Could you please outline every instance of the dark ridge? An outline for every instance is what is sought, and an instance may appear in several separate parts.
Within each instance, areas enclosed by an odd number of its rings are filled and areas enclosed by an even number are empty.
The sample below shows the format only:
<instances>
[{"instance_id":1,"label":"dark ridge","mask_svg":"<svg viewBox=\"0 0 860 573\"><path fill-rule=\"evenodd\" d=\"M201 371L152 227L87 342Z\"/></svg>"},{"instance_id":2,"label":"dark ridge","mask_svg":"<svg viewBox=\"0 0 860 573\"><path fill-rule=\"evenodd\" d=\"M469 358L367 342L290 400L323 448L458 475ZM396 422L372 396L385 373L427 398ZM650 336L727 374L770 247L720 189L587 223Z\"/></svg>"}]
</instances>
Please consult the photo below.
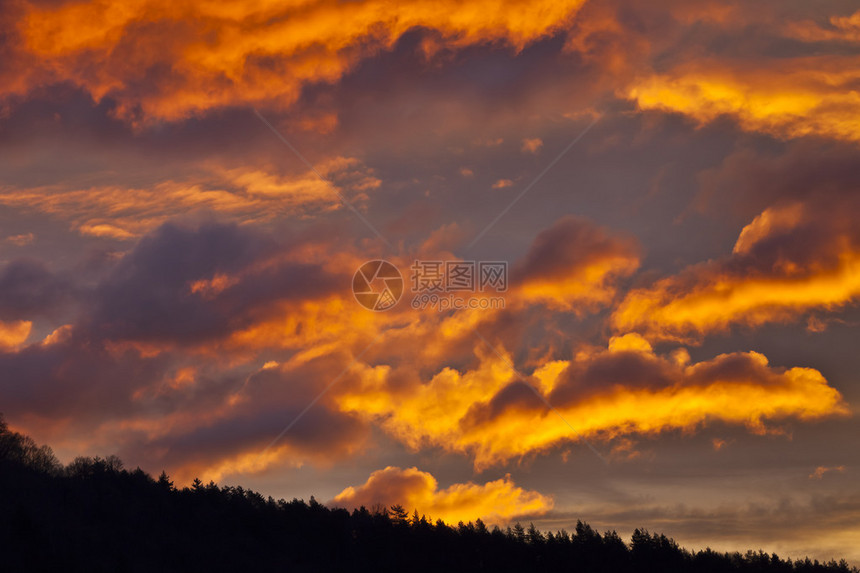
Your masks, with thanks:
<instances>
[{"instance_id":1,"label":"dark ridge","mask_svg":"<svg viewBox=\"0 0 860 573\"><path fill-rule=\"evenodd\" d=\"M534 526L488 529L481 520L455 526L431 522L398 506L359 510L330 509L314 500L277 500L240 487L220 487L195 480L191 487L177 489L164 472L157 480L138 468L128 472L117 457L78 458L63 468L48 446L37 446L32 438L10 431L0 415L0 571L173 572L339 571L396 572L553 572L584 573L859 572L844 562L788 561L763 552L719 553L709 550L689 552L665 536L638 529L627 544L613 530L601 534L579 521L574 532L541 533Z\"/></svg>"}]
</instances>

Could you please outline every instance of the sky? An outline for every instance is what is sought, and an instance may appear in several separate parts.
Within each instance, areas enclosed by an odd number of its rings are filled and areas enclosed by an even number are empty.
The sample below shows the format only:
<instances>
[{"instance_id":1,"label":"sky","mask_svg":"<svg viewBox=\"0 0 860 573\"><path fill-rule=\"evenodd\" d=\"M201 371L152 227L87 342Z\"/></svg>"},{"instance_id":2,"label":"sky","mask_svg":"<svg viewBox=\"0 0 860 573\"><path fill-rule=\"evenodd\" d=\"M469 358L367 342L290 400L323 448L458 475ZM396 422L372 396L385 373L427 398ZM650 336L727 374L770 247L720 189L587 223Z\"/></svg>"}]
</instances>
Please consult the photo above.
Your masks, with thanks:
<instances>
[{"instance_id":1,"label":"sky","mask_svg":"<svg viewBox=\"0 0 860 573\"><path fill-rule=\"evenodd\" d=\"M393 503L453 523L479 518L490 524L533 523L544 530L572 529L578 519L628 536L636 526L664 533L688 548L755 549L860 563L859 403L860 245L860 13L856 0L650 0L402 0L101 0L7 0L0 5L0 410L13 428L52 446L59 459L112 454L155 475L165 470L182 486L196 478L249 487L276 498L311 497L341 508ZM430 264L505 263L505 285L429 291ZM358 269L369 270L370 299L354 294ZM380 259L398 270L403 280L373 275ZM370 310L385 287L397 302Z\"/></svg>"}]
</instances>

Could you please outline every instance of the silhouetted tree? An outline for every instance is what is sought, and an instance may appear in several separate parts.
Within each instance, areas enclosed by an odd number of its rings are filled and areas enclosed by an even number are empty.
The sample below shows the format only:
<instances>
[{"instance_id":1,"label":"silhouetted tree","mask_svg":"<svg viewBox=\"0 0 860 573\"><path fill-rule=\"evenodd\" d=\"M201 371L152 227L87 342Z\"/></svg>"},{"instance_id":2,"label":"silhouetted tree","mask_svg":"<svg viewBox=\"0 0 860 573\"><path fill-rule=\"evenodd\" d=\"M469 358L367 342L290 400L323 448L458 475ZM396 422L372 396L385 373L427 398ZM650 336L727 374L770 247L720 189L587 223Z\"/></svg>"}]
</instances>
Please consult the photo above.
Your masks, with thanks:
<instances>
[{"instance_id":1,"label":"silhouetted tree","mask_svg":"<svg viewBox=\"0 0 860 573\"><path fill-rule=\"evenodd\" d=\"M475 529L478 534L482 535L486 535L488 532L486 525L480 518L477 518L475 522Z\"/></svg>"},{"instance_id":2,"label":"silhouetted tree","mask_svg":"<svg viewBox=\"0 0 860 573\"><path fill-rule=\"evenodd\" d=\"M174 491L174 483L170 479L166 472L167 471L162 471L157 481L158 485L164 489L168 491Z\"/></svg>"},{"instance_id":3,"label":"silhouetted tree","mask_svg":"<svg viewBox=\"0 0 860 573\"><path fill-rule=\"evenodd\" d=\"M404 507L398 504L390 506L389 511L392 520L395 524L402 525L408 525L408 514Z\"/></svg>"},{"instance_id":4,"label":"silhouetted tree","mask_svg":"<svg viewBox=\"0 0 860 573\"><path fill-rule=\"evenodd\" d=\"M543 544L545 540L541 532L535 527L534 523L530 523L530 525L527 531L527 539L530 544L534 546L539 546Z\"/></svg>"}]
</instances>

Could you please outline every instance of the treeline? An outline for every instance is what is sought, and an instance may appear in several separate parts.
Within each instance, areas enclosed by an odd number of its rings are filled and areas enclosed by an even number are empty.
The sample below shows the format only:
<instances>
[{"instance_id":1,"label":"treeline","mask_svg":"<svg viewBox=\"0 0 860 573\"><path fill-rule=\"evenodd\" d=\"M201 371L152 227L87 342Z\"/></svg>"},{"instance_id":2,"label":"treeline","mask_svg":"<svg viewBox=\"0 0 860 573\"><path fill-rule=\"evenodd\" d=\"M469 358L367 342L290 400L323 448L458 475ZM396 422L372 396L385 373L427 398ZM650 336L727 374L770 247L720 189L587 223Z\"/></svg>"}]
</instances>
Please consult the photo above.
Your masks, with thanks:
<instances>
[{"instance_id":1,"label":"treeline","mask_svg":"<svg viewBox=\"0 0 860 573\"><path fill-rule=\"evenodd\" d=\"M0 571L158 571L162 572L217 571L404 571L581 572L585 573L858 572L845 563L785 560L762 552L720 553L708 550L691 553L663 535L637 530L628 544L614 530L601 534L580 521L573 532L542 533L532 525L488 529L481 520L450 526L407 511L399 506L355 510L331 509L315 501L273 499L240 487L221 487L196 480L190 487L176 488L164 472L157 480L138 468L128 472L118 458L78 458L63 468L47 446L38 447L30 438L11 431L0 419Z\"/></svg>"}]
</instances>

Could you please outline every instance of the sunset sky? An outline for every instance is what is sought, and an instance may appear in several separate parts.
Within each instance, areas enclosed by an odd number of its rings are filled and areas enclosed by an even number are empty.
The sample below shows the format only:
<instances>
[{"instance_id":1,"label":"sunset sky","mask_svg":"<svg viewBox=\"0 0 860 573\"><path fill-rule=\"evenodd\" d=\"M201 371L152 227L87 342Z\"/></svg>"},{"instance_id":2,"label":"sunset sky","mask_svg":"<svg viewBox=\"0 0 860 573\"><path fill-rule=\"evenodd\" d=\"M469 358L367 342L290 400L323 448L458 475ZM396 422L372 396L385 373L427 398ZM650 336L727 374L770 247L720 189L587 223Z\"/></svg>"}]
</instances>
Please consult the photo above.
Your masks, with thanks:
<instances>
[{"instance_id":1,"label":"sunset sky","mask_svg":"<svg viewBox=\"0 0 860 573\"><path fill-rule=\"evenodd\" d=\"M197 478L347 507L393 502L446 521L533 522L542 529L572 529L578 519L628 536L636 526L666 533L688 548L776 550L783 557L845 558L860 565L860 350L860 8L856 0L528 0L90 0L8 0L0 4L0 410L13 428L52 446L60 460L113 453L155 475L165 470L182 486ZM414 309L409 274L415 261L507 261L510 277L503 308ZM364 262L386 259L402 271L406 290L396 307L378 313L360 306L352 291L354 273Z\"/></svg>"}]
</instances>

